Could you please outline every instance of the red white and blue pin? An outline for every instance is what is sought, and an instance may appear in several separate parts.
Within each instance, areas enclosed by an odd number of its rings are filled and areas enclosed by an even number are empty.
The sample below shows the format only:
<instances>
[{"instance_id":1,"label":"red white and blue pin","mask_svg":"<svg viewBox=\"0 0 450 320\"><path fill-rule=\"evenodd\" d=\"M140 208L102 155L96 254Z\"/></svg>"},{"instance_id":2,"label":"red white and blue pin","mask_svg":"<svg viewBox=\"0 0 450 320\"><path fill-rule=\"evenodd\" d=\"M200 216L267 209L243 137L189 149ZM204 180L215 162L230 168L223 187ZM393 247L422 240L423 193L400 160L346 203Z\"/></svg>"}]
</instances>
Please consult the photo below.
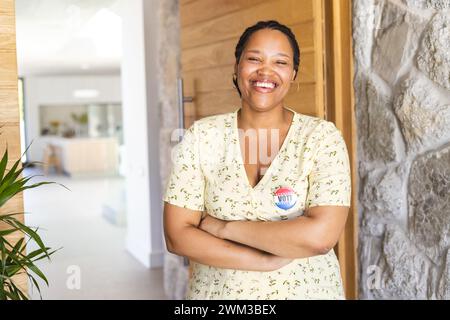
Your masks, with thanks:
<instances>
[{"instance_id":1,"label":"red white and blue pin","mask_svg":"<svg viewBox=\"0 0 450 320\"><path fill-rule=\"evenodd\" d=\"M281 209L286 210L293 208L297 201L297 196L293 189L289 187L279 187L274 193L274 201L276 206Z\"/></svg>"}]
</instances>

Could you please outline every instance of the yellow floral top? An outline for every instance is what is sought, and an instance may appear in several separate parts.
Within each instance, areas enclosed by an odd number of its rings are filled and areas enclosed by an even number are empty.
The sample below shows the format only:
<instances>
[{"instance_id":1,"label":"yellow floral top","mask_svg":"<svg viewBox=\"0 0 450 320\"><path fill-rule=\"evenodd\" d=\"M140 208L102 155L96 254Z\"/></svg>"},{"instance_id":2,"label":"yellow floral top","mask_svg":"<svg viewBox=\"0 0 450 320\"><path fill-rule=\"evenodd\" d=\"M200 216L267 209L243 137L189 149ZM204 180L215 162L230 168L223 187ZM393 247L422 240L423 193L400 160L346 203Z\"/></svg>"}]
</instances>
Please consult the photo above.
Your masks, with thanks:
<instances>
[{"instance_id":1,"label":"yellow floral top","mask_svg":"<svg viewBox=\"0 0 450 320\"><path fill-rule=\"evenodd\" d=\"M198 120L189 128L173 154L173 166L164 195L164 201L178 206L201 211L206 210L211 216L226 220L282 220L297 218L309 207L322 205L349 206L351 190L349 163L347 148L340 132L333 123L314 117L306 116L286 107L295 114L286 137L277 154L261 179L254 188L250 185L245 170L241 153L237 123L237 111L208 117ZM332 249L328 254L294 260L278 270L267 272L246 271L217 268L192 261L193 273L188 286L187 299L344 299L343 290L339 266L335 253ZM285 203L278 198L280 191L287 190L291 197Z\"/></svg>"}]
</instances>

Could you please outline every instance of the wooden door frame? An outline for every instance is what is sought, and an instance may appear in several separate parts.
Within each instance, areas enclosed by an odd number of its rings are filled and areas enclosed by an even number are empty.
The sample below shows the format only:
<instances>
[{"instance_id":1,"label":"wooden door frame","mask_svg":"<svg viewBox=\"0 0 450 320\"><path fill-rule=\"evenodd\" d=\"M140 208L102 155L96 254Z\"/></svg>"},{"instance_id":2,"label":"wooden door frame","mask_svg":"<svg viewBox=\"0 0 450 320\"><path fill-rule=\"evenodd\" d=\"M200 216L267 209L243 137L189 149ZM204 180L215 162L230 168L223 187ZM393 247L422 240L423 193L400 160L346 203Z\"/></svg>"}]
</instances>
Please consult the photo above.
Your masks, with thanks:
<instances>
[{"instance_id":1,"label":"wooden door frame","mask_svg":"<svg viewBox=\"0 0 450 320\"><path fill-rule=\"evenodd\" d=\"M357 256L358 234L357 182L356 129L354 102L353 79L352 22L352 13L351 0L324 0L324 21L325 41L324 50L326 94L325 102L326 110L326 119L335 123L337 128L341 131L347 145L350 160L352 180L352 192L351 207L345 228L335 249L339 260L347 299L358 299L358 263Z\"/></svg>"}]
</instances>

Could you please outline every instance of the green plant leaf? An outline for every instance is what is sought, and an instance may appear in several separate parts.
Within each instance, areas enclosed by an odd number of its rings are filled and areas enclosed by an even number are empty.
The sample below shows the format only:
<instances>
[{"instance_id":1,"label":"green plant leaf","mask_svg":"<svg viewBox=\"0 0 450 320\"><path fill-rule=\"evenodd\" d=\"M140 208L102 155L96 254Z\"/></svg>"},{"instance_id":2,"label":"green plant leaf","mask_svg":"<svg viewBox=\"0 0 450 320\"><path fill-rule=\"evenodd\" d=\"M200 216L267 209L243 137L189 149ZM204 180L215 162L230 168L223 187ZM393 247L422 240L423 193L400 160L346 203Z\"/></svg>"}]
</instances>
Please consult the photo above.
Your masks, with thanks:
<instances>
[{"instance_id":1,"label":"green plant leaf","mask_svg":"<svg viewBox=\"0 0 450 320\"><path fill-rule=\"evenodd\" d=\"M30 270L31 270L38 276L43 280L44 280L48 287L48 284L49 286L47 278L45 276L42 272L36 265L32 264L33 265L28 266Z\"/></svg>"},{"instance_id":2,"label":"green plant leaf","mask_svg":"<svg viewBox=\"0 0 450 320\"><path fill-rule=\"evenodd\" d=\"M10 265L5 268L5 274L9 277L11 277L15 275L21 270L24 269L20 266L16 265Z\"/></svg>"},{"instance_id":3,"label":"green plant leaf","mask_svg":"<svg viewBox=\"0 0 450 320\"><path fill-rule=\"evenodd\" d=\"M0 181L2 181L6 168L8 160L8 150L6 149L1 161L0 162Z\"/></svg>"},{"instance_id":4,"label":"green plant leaf","mask_svg":"<svg viewBox=\"0 0 450 320\"><path fill-rule=\"evenodd\" d=\"M21 247L25 239L24 238L20 238L22 239L19 239L12 249L12 254L16 255L21 252Z\"/></svg>"},{"instance_id":5,"label":"green plant leaf","mask_svg":"<svg viewBox=\"0 0 450 320\"><path fill-rule=\"evenodd\" d=\"M17 177L14 179L9 179L8 183L1 186L2 187L0 190L0 194L5 194L10 193L11 190L20 190L20 188L28 182L31 178L31 177L17 179ZM19 191L18 191L16 192L21 192Z\"/></svg>"},{"instance_id":6,"label":"green plant leaf","mask_svg":"<svg viewBox=\"0 0 450 320\"><path fill-rule=\"evenodd\" d=\"M0 290L0 301L8 300L7 299L7 297L5 292L3 291L5 290ZM3 284L1 281L0 283L2 286L3 288Z\"/></svg>"},{"instance_id":7,"label":"green plant leaf","mask_svg":"<svg viewBox=\"0 0 450 320\"><path fill-rule=\"evenodd\" d=\"M49 286L48 280L39 267L35 265L35 262L45 258L50 260L50 256L60 249L53 250L49 247L45 246L38 232L38 228L34 229L26 225L16 218L17 215L26 214L23 212L5 214L0 216L0 222L4 223L9 226L7 229L0 230L0 300L28 300L27 294L20 289L14 282L12 277L24 274L28 277L32 284L36 286L42 300L42 297L37 277L43 280ZM58 184L70 191L71 190L59 183L45 181L28 185L26 184L37 175L26 177L22 177L23 170L27 165L20 166L22 157L27 151L30 146L28 146L21 158L16 161L9 170L7 169L8 161L8 151L6 149L0 162L0 207L20 192L47 184ZM13 245L5 237L15 232L22 232L23 236ZM27 253L25 249L27 245L31 240L38 245L38 249Z\"/></svg>"},{"instance_id":8,"label":"green plant leaf","mask_svg":"<svg viewBox=\"0 0 450 320\"><path fill-rule=\"evenodd\" d=\"M9 217L22 214L27 214L27 212L13 212L15 213L4 214L0 215L0 220L2 220Z\"/></svg>"},{"instance_id":9,"label":"green plant leaf","mask_svg":"<svg viewBox=\"0 0 450 320\"><path fill-rule=\"evenodd\" d=\"M33 262L38 261L42 259L47 258L50 260L52 259L48 257L44 254L39 257L34 259ZM48 256L52 256L51 255L58 251L62 249L62 247L59 248L52 251L48 252ZM49 249L51 248L46 248Z\"/></svg>"},{"instance_id":10,"label":"green plant leaf","mask_svg":"<svg viewBox=\"0 0 450 320\"><path fill-rule=\"evenodd\" d=\"M62 184L57 182L40 182L43 184L55 184L60 186L64 188L69 191L72 191L69 188ZM37 183L31 186L28 186L26 187L33 188L37 187L41 185L40 183ZM35 175L31 176L31 178L37 177L41 177L44 175Z\"/></svg>"},{"instance_id":11,"label":"green plant leaf","mask_svg":"<svg viewBox=\"0 0 450 320\"><path fill-rule=\"evenodd\" d=\"M26 148L24 152L22 154L20 158L21 160L23 157L31 146L33 144L34 140L34 138Z\"/></svg>"},{"instance_id":12,"label":"green plant leaf","mask_svg":"<svg viewBox=\"0 0 450 320\"><path fill-rule=\"evenodd\" d=\"M6 282L5 285L5 286L7 289L8 290L4 290L6 297L12 300L19 300L20 298L16 293L15 295L14 289L11 289L11 285L10 282Z\"/></svg>"},{"instance_id":13,"label":"green plant leaf","mask_svg":"<svg viewBox=\"0 0 450 320\"><path fill-rule=\"evenodd\" d=\"M37 249L31 252L26 255L28 258L28 259L32 260L32 259L40 254L47 252L48 252L49 248L50 249L52 248L46 247L45 250L41 249Z\"/></svg>"},{"instance_id":14,"label":"green plant leaf","mask_svg":"<svg viewBox=\"0 0 450 320\"><path fill-rule=\"evenodd\" d=\"M36 288L39 294L41 300L42 300L42 296L40 288L38 283L34 277L35 276L33 276L29 274L28 275L29 279L30 279Z\"/></svg>"},{"instance_id":15,"label":"green plant leaf","mask_svg":"<svg viewBox=\"0 0 450 320\"><path fill-rule=\"evenodd\" d=\"M19 229L15 228L14 229L0 230L0 236L3 237L7 235L11 234L17 231Z\"/></svg>"},{"instance_id":16,"label":"green plant leaf","mask_svg":"<svg viewBox=\"0 0 450 320\"><path fill-rule=\"evenodd\" d=\"M33 238L33 240L37 243L40 248L44 250L48 258L48 253L46 249L46 247L43 242L39 235L34 231L33 230L22 223L20 221L16 220L15 223L23 231L28 235Z\"/></svg>"},{"instance_id":17,"label":"green plant leaf","mask_svg":"<svg viewBox=\"0 0 450 320\"><path fill-rule=\"evenodd\" d=\"M12 183L6 187L1 191L0 192L0 207L4 205L7 201L22 191L23 186L26 182L21 179L13 183Z\"/></svg>"},{"instance_id":18,"label":"green plant leaf","mask_svg":"<svg viewBox=\"0 0 450 320\"><path fill-rule=\"evenodd\" d=\"M10 251L7 255L6 264L8 266L5 268L5 272L11 271L10 270L8 267L9 266L14 265L21 268L18 269L24 269L26 266L23 262L21 258L15 255ZM8 273L5 274L8 276L12 276L12 274Z\"/></svg>"},{"instance_id":19,"label":"green plant leaf","mask_svg":"<svg viewBox=\"0 0 450 320\"><path fill-rule=\"evenodd\" d=\"M25 190L38 187L39 186L49 184L55 184L55 182L40 182L32 185L26 186L23 185L27 182L28 182L29 178L24 180L19 180L16 182L12 184L2 192L0 192L0 207L10 199L16 195L17 194Z\"/></svg>"},{"instance_id":20,"label":"green plant leaf","mask_svg":"<svg viewBox=\"0 0 450 320\"><path fill-rule=\"evenodd\" d=\"M14 295L17 300L23 299L24 300L28 300L27 296L17 287L13 281L11 281L9 282L9 286L11 290L12 292L13 290Z\"/></svg>"},{"instance_id":21,"label":"green plant leaf","mask_svg":"<svg viewBox=\"0 0 450 320\"><path fill-rule=\"evenodd\" d=\"M14 177L17 177L22 171L22 169L17 170L17 166L18 167L20 163L20 159L16 161L13 166L9 171L4 177L0 183L0 192L2 191L1 187L3 187L3 184L6 183L11 180L12 181L16 180L15 179Z\"/></svg>"},{"instance_id":22,"label":"green plant leaf","mask_svg":"<svg viewBox=\"0 0 450 320\"><path fill-rule=\"evenodd\" d=\"M55 182L41 182L28 186L26 186L22 188L22 191L25 190L38 187L38 186L50 184L58 184ZM62 186L69 190L70 189L66 188L64 185L60 185Z\"/></svg>"}]
</instances>

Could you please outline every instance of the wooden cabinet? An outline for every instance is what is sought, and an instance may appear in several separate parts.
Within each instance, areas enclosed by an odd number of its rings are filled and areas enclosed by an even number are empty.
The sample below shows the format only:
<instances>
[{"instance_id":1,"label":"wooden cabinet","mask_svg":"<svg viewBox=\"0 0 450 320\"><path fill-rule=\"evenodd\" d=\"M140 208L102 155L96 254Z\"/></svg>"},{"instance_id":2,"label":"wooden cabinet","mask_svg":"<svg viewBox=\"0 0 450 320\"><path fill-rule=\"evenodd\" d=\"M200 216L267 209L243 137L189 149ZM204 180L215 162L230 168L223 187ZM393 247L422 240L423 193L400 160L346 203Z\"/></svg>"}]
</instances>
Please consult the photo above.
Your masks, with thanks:
<instances>
[{"instance_id":1,"label":"wooden cabinet","mask_svg":"<svg viewBox=\"0 0 450 320\"><path fill-rule=\"evenodd\" d=\"M40 137L40 143L55 146L57 154L61 161L63 171L72 176L91 175L113 175L118 174L119 162L119 149L118 140L112 137L96 138L72 138L50 137Z\"/></svg>"}]
</instances>

